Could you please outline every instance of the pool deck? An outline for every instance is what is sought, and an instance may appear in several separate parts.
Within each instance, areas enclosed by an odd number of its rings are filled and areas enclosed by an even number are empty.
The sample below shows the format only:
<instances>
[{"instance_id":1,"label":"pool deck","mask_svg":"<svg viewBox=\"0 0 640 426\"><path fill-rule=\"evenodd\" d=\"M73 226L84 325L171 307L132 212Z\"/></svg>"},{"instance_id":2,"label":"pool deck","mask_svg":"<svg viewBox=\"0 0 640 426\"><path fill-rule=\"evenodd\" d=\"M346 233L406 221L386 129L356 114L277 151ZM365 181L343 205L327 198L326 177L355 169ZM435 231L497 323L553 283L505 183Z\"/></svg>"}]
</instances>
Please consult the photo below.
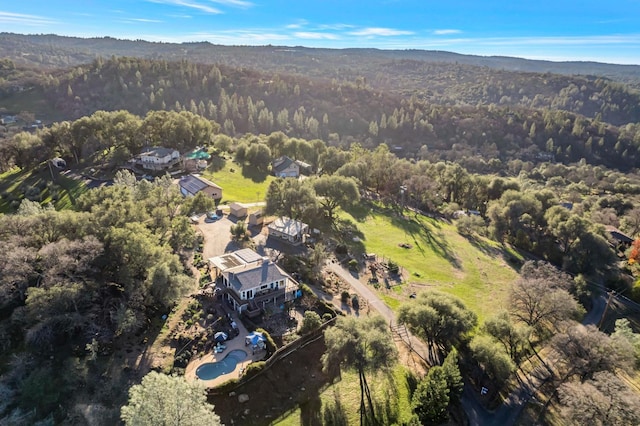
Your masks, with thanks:
<instances>
[{"instance_id":1,"label":"pool deck","mask_svg":"<svg viewBox=\"0 0 640 426\"><path fill-rule=\"evenodd\" d=\"M231 313L234 319L240 332L238 336L223 343L227 347L223 352L217 353L210 352L202 355L190 362L185 369L185 378L190 382L196 381L201 383L207 388L212 388L220 385L231 379L240 377L243 370L252 362L262 360L265 355L265 350L257 350L254 355L250 346L245 346L245 338L249 333L239 319L237 313ZM226 357L228 353L233 350L241 350L247 353L247 358L238 362L236 368L231 372L210 380L202 380L197 377L195 373L198 367L205 363L216 362L220 361Z\"/></svg>"}]
</instances>

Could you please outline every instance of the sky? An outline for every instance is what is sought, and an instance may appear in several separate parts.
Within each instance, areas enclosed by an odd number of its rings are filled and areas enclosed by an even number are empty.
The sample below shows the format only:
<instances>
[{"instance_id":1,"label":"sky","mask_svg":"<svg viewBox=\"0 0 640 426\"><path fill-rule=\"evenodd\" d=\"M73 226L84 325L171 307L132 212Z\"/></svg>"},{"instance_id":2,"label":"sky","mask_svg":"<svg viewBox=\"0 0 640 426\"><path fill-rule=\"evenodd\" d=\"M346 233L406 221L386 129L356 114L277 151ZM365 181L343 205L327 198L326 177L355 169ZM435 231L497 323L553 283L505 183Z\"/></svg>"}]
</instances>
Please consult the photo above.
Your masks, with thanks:
<instances>
[{"instance_id":1,"label":"sky","mask_svg":"<svg viewBox=\"0 0 640 426\"><path fill-rule=\"evenodd\" d=\"M174 42L208 41L215 44L232 45L266 45L341 48L361 47L387 49L417 49L450 51L464 54L512 56L532 59L592 61L640 65L640 0L496 0L492 1L474 0L340 0L77 0L30 0L18 1L0 0L0 31L27 34L54 34L83 37L98 37L109 36L122 39Z\"/></svg>"}]
</instances>

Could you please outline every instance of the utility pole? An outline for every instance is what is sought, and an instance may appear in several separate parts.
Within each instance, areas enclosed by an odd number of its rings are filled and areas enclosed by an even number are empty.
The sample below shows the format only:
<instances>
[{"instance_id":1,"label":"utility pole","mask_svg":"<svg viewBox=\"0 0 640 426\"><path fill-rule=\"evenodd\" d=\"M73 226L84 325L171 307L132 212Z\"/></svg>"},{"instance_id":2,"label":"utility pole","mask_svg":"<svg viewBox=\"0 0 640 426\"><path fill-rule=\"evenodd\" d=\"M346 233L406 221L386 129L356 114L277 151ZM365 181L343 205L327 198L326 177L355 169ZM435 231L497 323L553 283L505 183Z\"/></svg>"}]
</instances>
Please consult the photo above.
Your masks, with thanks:
<instances>
[{"instance_id":1,"label":"utility pole","mask_svg":"<svg viewBox=\"0 0 640 426\"><path fill-rule=\"evenodd\" d=\"M610 291L609 294L606 305L598 325L598 329L600 330L602 326L605 316L610 305L612 299L614 295L614 291Z\"/></svg>"}]
</instances>

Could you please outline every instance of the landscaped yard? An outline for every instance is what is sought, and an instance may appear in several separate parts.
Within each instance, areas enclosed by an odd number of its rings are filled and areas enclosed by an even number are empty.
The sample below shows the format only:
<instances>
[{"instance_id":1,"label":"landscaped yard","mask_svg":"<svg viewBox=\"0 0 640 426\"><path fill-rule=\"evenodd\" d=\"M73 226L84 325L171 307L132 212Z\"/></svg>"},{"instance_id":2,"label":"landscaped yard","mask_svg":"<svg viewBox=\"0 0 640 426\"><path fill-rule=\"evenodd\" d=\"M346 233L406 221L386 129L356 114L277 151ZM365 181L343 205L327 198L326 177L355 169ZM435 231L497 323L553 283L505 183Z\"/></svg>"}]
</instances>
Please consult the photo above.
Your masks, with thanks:
<instances>
[{"instance_id":1,"label":"landscaped yard","mask_svg":"<svg viewBox=\"0 0 640 426\"><path fill-rule=\"evenodd\" d=\"M251 203L263 201L270 183L275 177L258 171L247 165L243 168L229 159L224 160L213 157L212 164L203 174L204 177L212 181L223 188L223 202L238 202Z\"/></svg>"},{"instance_id":2,"label":"landscaped yard","mask_svg":"<svg viewBox=\"0 0 640 426\"><path fill-rule=\"evenodd\" d=\"M511 284L517 277L517 272L504 260L514 255L511 252L507 253L498 243L479 237L471 239L459 235L454 225L442 220L432 218L406 211L404 218L398 216L390 209L373 206L369 213L364 215L360 209L354 213L356 217L349 213L341 212L341 218L352 220L362 234L360 245L368 253L375 253L379 258L390 259L399 265L405 272L405 283L400 287L394 287L388 291L381 286L380 291L385 302L394 310L398 305L397 301L406 298L401 288L411 284L411 289L430 288L448 292L461 298L468 307L478 314L480 321L502 308L506 308L508 294Z\"/></svg>"}]
</instances>

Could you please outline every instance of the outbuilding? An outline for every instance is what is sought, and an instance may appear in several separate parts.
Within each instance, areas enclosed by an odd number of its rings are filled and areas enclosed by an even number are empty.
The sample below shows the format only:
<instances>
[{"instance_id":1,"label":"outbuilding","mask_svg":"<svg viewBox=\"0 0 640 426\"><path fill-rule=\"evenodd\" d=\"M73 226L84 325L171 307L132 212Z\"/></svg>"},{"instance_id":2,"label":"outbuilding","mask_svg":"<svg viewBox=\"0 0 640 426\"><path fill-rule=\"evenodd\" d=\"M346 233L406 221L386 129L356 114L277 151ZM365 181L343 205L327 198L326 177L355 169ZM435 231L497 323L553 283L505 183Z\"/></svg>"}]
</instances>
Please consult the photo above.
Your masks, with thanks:
<instances>
[{"instance_id":1,"label":"outbuilding","mask_svg":"<svg viewBox=\"0 0 640 426\"><path fill-rule=\"evenodd\" d=\"M243 218L247 216L248 212L248 208L244 205L240 203L235 202L230 204L229 209L230 207L230 215L232 215L236 217L237 218Z\"/></svg>"}]
</instances>

